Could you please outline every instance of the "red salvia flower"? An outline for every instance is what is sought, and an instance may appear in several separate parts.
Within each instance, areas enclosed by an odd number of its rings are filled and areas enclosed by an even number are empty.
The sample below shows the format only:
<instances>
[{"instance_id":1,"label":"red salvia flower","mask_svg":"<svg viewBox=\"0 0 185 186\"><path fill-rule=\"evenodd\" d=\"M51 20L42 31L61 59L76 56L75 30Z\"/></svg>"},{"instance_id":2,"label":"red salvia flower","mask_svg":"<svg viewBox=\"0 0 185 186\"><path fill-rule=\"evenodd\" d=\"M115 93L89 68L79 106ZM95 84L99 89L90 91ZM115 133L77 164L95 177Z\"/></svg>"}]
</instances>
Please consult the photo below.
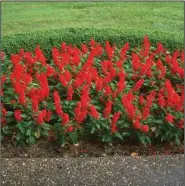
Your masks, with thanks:
<instances>
[{"instance_id":1,"label":"red salvia flower","mask_svg":"<svg viewBox=\"0 0 185 186\"><path fill-rule=\"evenodd\" d=\"M15 110L14 115L15 119L19 122L23 121L22 120L22 115L21 117L22 111L20 110Z\"/></svg>"},{"instance_id":2,"label":"red salvia flower","mask_svg":"<svg viewBox=\"0 0 185 186\"><path fill-rule=\"evenodd\" d=\"M166 105L166 101L164 97L160 92L158 95L158 103L163 109Z\"/></svg>"},{"instance_id":3,"label":"red salvia flower","mask_svg":"<svg viewBox=\"0 0 185 186\"><path fill-rule=\"evenodd\" d=\"M141 128L141 124L139 120L140 119L137 119L133 122L132 127L135 129L140 129Z\"/></svg>"},{"instance_id":4,"label":"red salvia flower","mask_svg":"<svg viewBox=\"0 0 185 186\"><path fill-rule=\"evenodd\" d=\"M164 77L166 73L166 70L161 61L162 60L158 60L156 64L157 67L160 72L161 73L159 77Z\"/></svg>"},{"instance_id":5,"label":"red salvia flower","mask_svg":"<svg viewBox=\"0 0 185 186\"><path fill-rule=\"evenodd\" d=\"M63 113L62 116L62 125L65 125L69 123L69 115L67 113Z\"/></svg>"},{"instance_id":6,"label":"red salvia flower","mask_svg":"<svg viewBox=\"0 0 185 186\"><path fill-rule=\"evenodd\" d=\"M37 75L39 76L37 77L40 82L41 90L42 98L41 99L47 98L49 95L49 87L47 78L45 74L39 74L41 75Z\"/></svg>"},{"instance_id":7,"label":"red salvia flower","mask_svg":"<svg viewBox=\"0 0 185 186\"><path fill-rule=\"evenodd\" d=\"M67 129L67 132L71 133L71 132L75 131L74 130L73 126L69 126Z\"/></svg>"},{"instance_id":8,"label":"red salvia flower","mask_svg":"<svg viewBox=\"0 0 185 186\"><path fill-rule=\"evenodd\" d=\"M184 78L184 68L179 67L177 70L177 72L182 79Z\"/></svg>"},{"instance_id":9,"label":"red salvia flower","mask_svg":"<svg viewBox=\"0 0 185 186\"><path fill-rule=\"evenodd\" d=\"M161 43L158 43L157 46L157 51L155 52L159 53L163 53L165 50L165 49Z\"/></svg>"},{"instance_id":10,"label":"red salvia flower","mask_svg":"<svg viewBox=\"0 0 185 186\"><path fill-rule=\"evenodd\" d=\"M121 50L120 53L120 61L124 60L125 59L125 55L126 53L129 49L129 43L127 42Z\"/></svg>"},{"instance_id":11,"label":"red salvia flower","mask_svg":"<svg viewBox=\"0 0 185 186\"><path fill-rule=\"evenodd\" d=\"M38 95L37 97L36 93L32 95L31 94L32 108L34 112L38 112L38 111L39 105L38 107L39 102Z\"/></svg>"},{"instance_id":12,"label":"red salvia flower","mask_svg":"<svg viewBox=\"0 0 185 186\"><path fill-rule=\"evenodd\" d=\"M37 123L38 125L42 125L44 122L45 116L46 118L47 111L45 110L43 110L38 114L37 119Z\"/></svg>"},{"instance_id":13,"label":"red salvia flower","mask_svg":"<svg viewBox=\"0 0 185 186\"><path fill-rule=\"evenodd\" d=\"M165 86L167 93L167 98L168 98L167 102L168 106L173 106L173 98L174 90L171 84L170 80L166 80L165 85Z\"/></svg>"},{"instance_id":14,"label":"red salvia flower","mask_svg":"<svg viewBox=\"0 0 185 186\"><path fill-rule=\"evenodd\" d=\"M26 101L26 99L25 94L23 90L21 90L19 94L19 103L22 105L24 105Z\"/></svg>"},{"instance_id":15,"label":"red salvia flower","mask_svg":"<svg viewBox=\"0 0 185 186\"><path fill-rule=\"evenodd\" d=\"M148 133L149 129L148 125L143 125L141 128L142 132L147 133Z\"/></svg>"},{"instance_id":16,"label":"red salvia flower","mask_svg":"<svg viewBox=\"0 0 185 186\"><path fill-rule=\"evenodd\" d=\"M121 113L120 112L116 112L113 116L111 124L111 131L114 133L117 131L116 124L120 117Z\"/></svg>"},{"instance_id":17,"label":"red salvia flower","mask_svg":"<svg viewBox=\"0 0 185 186\"><path fill-rule=\"evenodd\" d=\"M112 59L114 52L114 47L111 47L109 41L106 41L106 43L105 47L110 61Z\"/></svg>"},{"instance_id":18,"label":"red salvia flower","mask_svg":"<svg viewBox=\"0 0 185 186\"><path fill-rule=\"evenodd\" d=\"M85 54L88 52L88 47L84 44L81 45L81 47L84 55Z\"/></svg>"},{"instance_id":19,"label":"red salvia flower","mask_svg":"<svg viewBox=\"0 0 185 186\"><path fill-rule=\"evenodd\" d=\"M83 82L80 78L76 78L73 84L74 85L74 89L75 87L76 89L80 87L83 83Z\"/></svg>"},{"instance_id":20,"label":"red salvia flower","mask_svg":"<svg viewBox=\"0 0 185 186\"><path fill-rule=\"evenodd\" d=\"M112 90L110 86L106 85L108 86L104 87L105 94L104 92L105 96L110 96L112 94Z\"/></svg>"},{"instance_id":21,"label":"red salvia flower","mask_svg":"<svg viewBox=\"0 0 185 186\"><path fill-rule=\"evenodd\" d=\"M165 118L166 121L170 123L173 123L174 116L170 114L167 114Z\"/></svg>"},{"instance_id":22,"label":"red salvia flower","mask_svg":"<svg viewBox=\"0 0 185 186\"><path fill-rule=\"evenodd\" d=\"M17 54L12 54L11 57L11 61L13 64L14 65L15 65L20 62L21 62L22 58Z\"/></svg>"},{"instance_id":23,"label":"red salvia flower","mask_svg":"<svg viewBox=\"0 0 185 186\"><path fill-rule=\"evenodd\" d=\"M49 66L47 66L46 76L47 74L47 76L51 76L55 74L55 71L53 67Z\"/></svg>"},{"instance_id":24,"label":"red salvia flower","mask_svg":"<svg viewBox=\"0 0 185 186\"><path fill-rule=\"evenodd\" d=\"M85 119L87 115L87 108L82 108L82 103L80 102L78 102L76 108L74 109L75 119L78 123L82 123Z\"/></svg>"},{"instance_id":25,"label":"red salvia flower","mask_svg":"<svg viewBox=\"0 0 185 186\"><path fill-rule=\"evenodd\" d=\"M1 85L3 85L5 83L6 79L7 79L5 75L2 75L1 80Z\"/></svg>"},{"instance_id":26,"label":"red salvia flower","mask_svg":"<svg viewBox=\"0 0 185 186\"><path fill-rule=\"evenodd\" d=\"M67 87L67 83L64 76L60 74L59 77L60 83L65 87Z\"/></svg>"},{"instance_id":27,"label":"red salvia flower","mask_svg":"<svg viewBox=\"0 0 185 186\"><path fill-rule=\"evenodd\" d=\"M69 83L70 82L72 77L70 72L66 70L65 71L63 74L65 78L65 80Z\"/></svg>"},{"instance_id":28,"label":"red salvia flower","mask_svg":"<svg viewBox=\"0 0 185 186\"><path fill-rule=\"evenodd\" d=\"M5 117L1 117L1 129L5 124L6 126L7 122Z\"/></svg>"},{"instance_id":29,"label":"red salvia flower","mask_svg":"<svg viewBox=\"0 0 185 186\"><path fill-rule=\"evenodd\" d=\"M146 37L145 35L144 39L144 43L143 47L144 47L143 55L144 57L148 56L150 49L150 43L147 35Z\"/></svg>"},{"instance_id":30,"label":"red salvia flower","mask_svg":"<svg viewBox=\"0 0 185 186\"><path fill-rule=\"evenodd\" d=\"M140 105L143 105L145 102L145 100L143 96L141 94L139 97L139 101Z\"/></svg>"},{"instance_id":31,"label":"red salvia flower","mask_svg":"<svg viewBox=\"0 0 185 186\"><path fill-rule=\"evenodd\" d=\"M130 104L126 107L127 113L130 119L131 118L133 120L135 116L136 112L136 109L133 104Z\"/></svg>"},{"instance_id":32,"label":"red salvia flower","mask_svg":"<svg viewBox=\"0 0 185 186\"><path fill-rule=\"evenodd\" d=\"M177 125L177 126L179 129L183 129L184 127L184 119L181 119Z\"/></svg>"},{"instance_id":33,"label":"red salvia flower","mask_svg":"<svg viewBox=\"0 0 185 186\"><path fill-rule=\"evenodd\" d=\"M2 108L2 115L5 116L6 116L7 112L5 108Z\"/></svg>"},{"instance_id":34,"label":"red salvia flower","mask_svg":"<svg viewBox=\"0 0 185 186\"><path fill-rule=\"evenodd\" d=\"M97 44L96 43L94 39L91 39L90 42L90 46L93 47Z\"/></svg>"},{"instance_id":35,"label":"red salvia flower","mask_svg":"<svg viewBox=\"0 0 185 186\"><path fill-rule=\"evenodd\" d=\"M39 60L43 66L46 66L47 65L45 56L44 55L41 49L40 48L39 44L35 49L35 53L37 60Z\"/></svg>"},{"instance_id":36,"label":"red salvia flower","mask_svg":"<svg viewBox=\"0 0 185 186\"><path fill-rule=\"evenodd\" d=\"M105 108L103 112L103 116L106 118L110 115L112 108L112 101L110 100L108 100L106 104Z\"/></svg>"},{"instance_id":37,"label":"red salvia flower","mask_svg":"<svg viewBox=\"0 0 185 186\"><path fill-rule=\"evenodd\" d=\"M148 106L147 104L147 106L143 108L142 113L142 119L145 120L147 119L150 114L150 108Z\"/></svg>"},{"instance_id":38,"label":"red salvia flower","mask_svg":"<svg viewBox=\"0 0 185 186\"><path fill-rule=\"evenodd\" d=\"M72 95L73 97L74 91L72 85L70 85L67 92L67 100L70 101L72 100Z\"/></svg>"},{"instance_id":39,"label":"red salvia flower","mask_svg":"<svg viewBox=\"0 0 185 186\"><path fill-rule=\"evenodd\" d=\"M146 104L149 109L152 105L155 98L156 91L155 93L155 91L151 91L151 92L147 97L147 99Z\"/></svg>"},{"instance_id":40,"label":"red salvia flower","mask_svg":"<svg viewBox=\"0 0 185 186\"><path fill-rule=\"evenodd\" d=\"M56 111L56 113L59 115L57 116L61 116L63 112L62 109L62 107L60 103L60 97L57 91L54 91L53 95L54 99L54 103Z\"/></svg>"},{"instance_id":41,"label":"red salvia flower","mask_svg":"<svg viewBox=\"0 0 185 186\"><path fill-rule=\"evenodd\" d=\"M91 105L90 108L89 114L94 118L97 119L99 119L99 114L95 107L96 106Z\"/></svg>"},{"instance_id":42,"label":"red salvia flower","mask_svg":"<svg viewBox=\"0 0 185 186\"><path fill-rule=\"evenodd\" d=\"M142 86L144 82L144 79L140 79L142 80L138 80L134 86L133 89L133 91L138 91Z\"/></svg>"},{"instance_id":43,"label":"red salvia flower","mask_svg":"<svg viewBox=\"0 0 185 186\"><path fill-rule=\"evenodd\" d=\"M45 118L46 122L50 122L52 114L52 112L51 111L47 111Z\"/></svg>"},{"instance_id":44,"label":"red salvia flower","mask_svg":"<svg viewBox=\"0 0 185 186\"><path fill-rule=\"evenodd\" d=\"M138 55L137 54L132 52L132 67L134 72L138 70L141 66L140 60Z\"/></svg>"}]
</instances>

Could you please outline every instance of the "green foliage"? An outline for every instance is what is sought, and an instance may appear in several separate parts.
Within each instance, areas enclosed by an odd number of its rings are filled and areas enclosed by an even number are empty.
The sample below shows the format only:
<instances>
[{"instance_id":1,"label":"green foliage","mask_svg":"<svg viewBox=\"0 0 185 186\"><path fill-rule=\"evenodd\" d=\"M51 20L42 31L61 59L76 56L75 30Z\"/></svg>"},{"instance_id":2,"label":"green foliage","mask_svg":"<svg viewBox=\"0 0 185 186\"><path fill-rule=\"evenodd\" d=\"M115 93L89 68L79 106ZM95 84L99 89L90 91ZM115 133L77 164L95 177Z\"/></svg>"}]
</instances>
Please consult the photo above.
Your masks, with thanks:
<instances>
[{"instance_id":1,"label":"green foliage","mask_svg":"<svg viewBox=\"0 0 185 186\"><path fill-rule=\"evenodd\" d=\"M182 36L171 34L168 32L147 31L137 30L104 29L98 29L90 28L92 29L84 28L86 29L80 28L68 28L64 29L61 29L46 31L31 32L26 34L13 34L9 36L3 36L1 42L1 47L2 49L9 57L11 53L15 53L19 52L20 48L24 48L26 52L27 51L34 51L36 45L40 45L41 48L44 52L47 58L51 60L51 49L53 46L60 47L61 42L66 42L67 44L71 44L75 45L79 47L83 43L88 44L90 39L93 38L99 43L104 44L106 40L121 47L127 42L130 42L131 47L138 46L140 45L143 39L144 35L148 35L152 44L155 45L159 42L163 43L165 47L170 49L172 52L175 48L182 49L184 46L184 40Z\"/></svg>"}]
</instances>

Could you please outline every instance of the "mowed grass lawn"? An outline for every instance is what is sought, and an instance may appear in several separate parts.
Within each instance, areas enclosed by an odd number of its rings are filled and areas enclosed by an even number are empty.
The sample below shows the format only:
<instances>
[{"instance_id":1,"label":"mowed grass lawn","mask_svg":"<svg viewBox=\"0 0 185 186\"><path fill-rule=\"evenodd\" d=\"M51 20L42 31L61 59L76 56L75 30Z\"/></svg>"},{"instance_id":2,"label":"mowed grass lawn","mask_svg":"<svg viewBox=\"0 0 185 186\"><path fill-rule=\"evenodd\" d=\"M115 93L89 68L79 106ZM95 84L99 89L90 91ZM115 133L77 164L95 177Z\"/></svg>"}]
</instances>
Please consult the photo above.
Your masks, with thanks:
<instances>
[{"instance_id":1,"label":"mowed grass lawn","mask_svg":"<svg viewBox=\"0 0 185 186\"><path fill-rule=\"evenodd\" d=\"M167 31L179 35L183 35L184 29L184 6L183 2L2 2L2 35L8 35L18 33L35 32L33 31L56 29L71 27L88 28L109 28L130 29L136 29L145 31L152 30L159 32L162 31Z\"/></svg>"}]
</instances>

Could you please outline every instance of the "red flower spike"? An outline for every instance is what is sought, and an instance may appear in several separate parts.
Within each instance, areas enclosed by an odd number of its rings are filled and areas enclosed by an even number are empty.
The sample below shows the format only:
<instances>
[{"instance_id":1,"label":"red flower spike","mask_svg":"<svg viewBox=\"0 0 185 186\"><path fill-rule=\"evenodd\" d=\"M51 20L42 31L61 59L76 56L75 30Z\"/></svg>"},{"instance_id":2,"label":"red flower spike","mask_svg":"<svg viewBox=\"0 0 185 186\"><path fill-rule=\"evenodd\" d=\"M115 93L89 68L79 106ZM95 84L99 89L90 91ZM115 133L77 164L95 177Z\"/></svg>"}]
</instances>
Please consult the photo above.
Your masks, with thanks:
<instances>
[{"instance_id":1,"label":"red flower spike","mask_svg":"<svg viewBox=\"0 0 185 186\"><path fill-rule=\"evenodd\" d=\"M69 123L69 115L67 113L63 113L62 116L62 125L65 125Z\"/></svg>"},{"instance_id":2,"label":"red flower spike","mask_svg":"<svg viewBox=\"0 0 185 186\"><path fill-rule=\"evenodd\" d=\"M69 126L67 129L67 132L71 133L71 132L75 131L74 130L73 126Z\"/></svg>"},{"instance_id":3,"label":"red flower spike","mask_svg":"<svg viewBox=\"0 0 185 186\"><path fill-rule=\"evenodd\" d=\"M70 85L67 92L67 100L70 101L72 100L72 95L73 97L74 91L72 85Z\"/></svg>"},{"instance_id":4,"label":"red flower spike","mask_svg":"<svg viewBox=\"0 0 185 186\"><path fill-rule=\"evenodd\" d=\"M167 114L165 118L166 121L170 123L173 123L174 117L173 115L169 114Z\"/></svg>"},{"instance_id":5,"label":"red flower spike","mask_svg":"<svg viewBox=\"0 0 185 186\"><path fill-rule=\"evenodd\" d=\"M57 91L54 91L53 95L54 99L54 103L56 111L58 116L61 116L63 112L62 109L62 107L60 103L60 99L59 95Z\"/></svg>"},{"instance_id":6,"label":"red flower spike","mask_svg":"<svg viewBox=\"0 0 185 186\"><path fill-rule=\"evenodd\" d=\"M139 101L140 105L143 105L145 102L145 100L143 96L141 94L139 97Z\"/></svg>"},{"instance_id":7,"label":"red flower spike","mask_svg":"<svg viewBox=\"0 0 185 186\"><path fill-rule=\"evenodd\" d=\"M11 57L11 59L10 59L13 64L14 65L19 64L17 63L21 62L22 58L17 54L12 54Z\"/></svg>"},{"instance_id":8,"label":"red flower spike","mask_svg":"<svg viewBox=\"0 0 185 186\"><path fill-rule=\"evenodd\" d=\"M21 118L22 111L20 110L15 110L14 115L15 119L19 122L23 121L22 120L22 116Z\"/></svg>"},{"instance_id":9,"label":"red flower spike","mask_svg":"<svg viewBox=\"0 0 185 186\"><path fill-rule=\"evenodd\" d=\"M112 101L108 100L108 102L106 104L105 108L103 112L103 116L106 118L110 115L112 108Z\"/></svg>"},{"instance_id":10,"label":"red flower spike","mask_svg":"<svg viewBox=\"0 0 185 186\"><path fill-rule=\"evenodd\" d=\"M142 80L137 81L133 88L133 91L138 91L142 86L144 82L144 79L140 79Z\"/></svg>"},{"instance_id":11,"label":"red flower spike","mask_svg":"<svg viewBox=\"0 0 185 186\"><path fill-rule=\"evenodd\" d=\"M6 116L7 112L5 108L2 108L2 115L5 116Z\"/></svg>"},{"instance_id":12,"label":"red flower spike","mask_svg":"<svg viewBox=\"0 0 185 186\"><path fill-rule=\"evenodd\" d=\"M42 125L44 123L44 119L45 119L47 113L46 110L43 110L38 114L37 119L37 123L38 125Z\"/></svg>"},{"instance_id":13,"label":"red flower spike","mask_svg":"<svg viewBox=\"0 0 185 186\"><path fill-rule=\"evenodd\" d=\"M93 118L98 119L99 119L99 114L95 107L96 106L91 105L90 108L90 112L89 113Z\"/></svg>"},{"instance_id":14,"label":"red flower spike","mask_svg":"<svg viewBox=\"0 0 185 186\"><path fill-rule=\"evenodd\" d=\"M148 133L149 129L148 125L143 125L141 128L142 132L147 133Z\"/></svg>"},{"instance_id":15,"label":"red flower spike","mask_svg":"<svg viewBox=\"0 0 185 186\"><path fill-rule=\"evenodd\" d=\"M111 124L111 129L112 133L115 133L117 130L116 124L118 121L120 117L121 113L120 112L116 112L113 116Z\"/></svg>"},{"instance_id":16,"label":"red flower spike","mask_svg":"<svg viewBox=\"0 0 185 186\"><path fill-rule=\"evenodd\" d=\"M47 111L45 118L46 122L50 122L52 114L52 112L51 111Z\"/></svg>"},{"instance_id":17,"label":"red flower spike","mask_svg":"<svg viewBox=\"0 0 185 186\"><path fill-rule=\"evenodd\" d=\"M132 126L133 128L138 130L139 129L141 128L141 124L139 120L140 119L136 119L133 123Z\"/></svg>"}]
</instances>

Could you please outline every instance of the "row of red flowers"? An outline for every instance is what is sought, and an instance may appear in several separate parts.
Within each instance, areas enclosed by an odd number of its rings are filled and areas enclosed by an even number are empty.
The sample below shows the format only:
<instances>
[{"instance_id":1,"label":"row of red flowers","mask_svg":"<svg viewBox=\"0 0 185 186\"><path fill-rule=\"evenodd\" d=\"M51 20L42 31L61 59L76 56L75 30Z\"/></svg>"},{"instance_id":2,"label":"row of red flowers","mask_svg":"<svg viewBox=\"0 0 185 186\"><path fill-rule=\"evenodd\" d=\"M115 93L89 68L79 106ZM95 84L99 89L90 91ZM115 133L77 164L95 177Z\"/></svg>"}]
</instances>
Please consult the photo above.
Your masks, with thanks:
<instances>
[{"instance_id":1,"label":"row of red flowers","mask_svg":"<svg viewBox=\"0 0 185 186\"><path fill-rule=\"evenodd\" d=\"M179 143L183 135L184 120L183 119L184 108L183 104L184 100L184 87L183 83L184 75L184 51L176 50L171 54L160 42L156 48L152 48L150 42L145 36L142 47L138 48L130 49L127 42L120 50L116 45L112 45L107 41L104 46L96 42L92 39L88 45L82 44L80 48L62 43L60 49L52 47L52 60L47 60L39 46L36 47L34 56L31 52L26 52L22 48L18 54L12 54L10 60L3 56L4 61L2 68L3 74L1 78L2 90L1 89L2 101L2 131L4 136L16 134L17 140L20 141L34 142L36 138L46 135L53 136L63 143L70 137L75 144L77 141L77 137L93 133L99 137L104 141L111 141L116 137L122 139L125 137L134 137L144 143L150 142L154 139L158 138L163 141L174 140Z\"/></svg>"}]
</instances>

